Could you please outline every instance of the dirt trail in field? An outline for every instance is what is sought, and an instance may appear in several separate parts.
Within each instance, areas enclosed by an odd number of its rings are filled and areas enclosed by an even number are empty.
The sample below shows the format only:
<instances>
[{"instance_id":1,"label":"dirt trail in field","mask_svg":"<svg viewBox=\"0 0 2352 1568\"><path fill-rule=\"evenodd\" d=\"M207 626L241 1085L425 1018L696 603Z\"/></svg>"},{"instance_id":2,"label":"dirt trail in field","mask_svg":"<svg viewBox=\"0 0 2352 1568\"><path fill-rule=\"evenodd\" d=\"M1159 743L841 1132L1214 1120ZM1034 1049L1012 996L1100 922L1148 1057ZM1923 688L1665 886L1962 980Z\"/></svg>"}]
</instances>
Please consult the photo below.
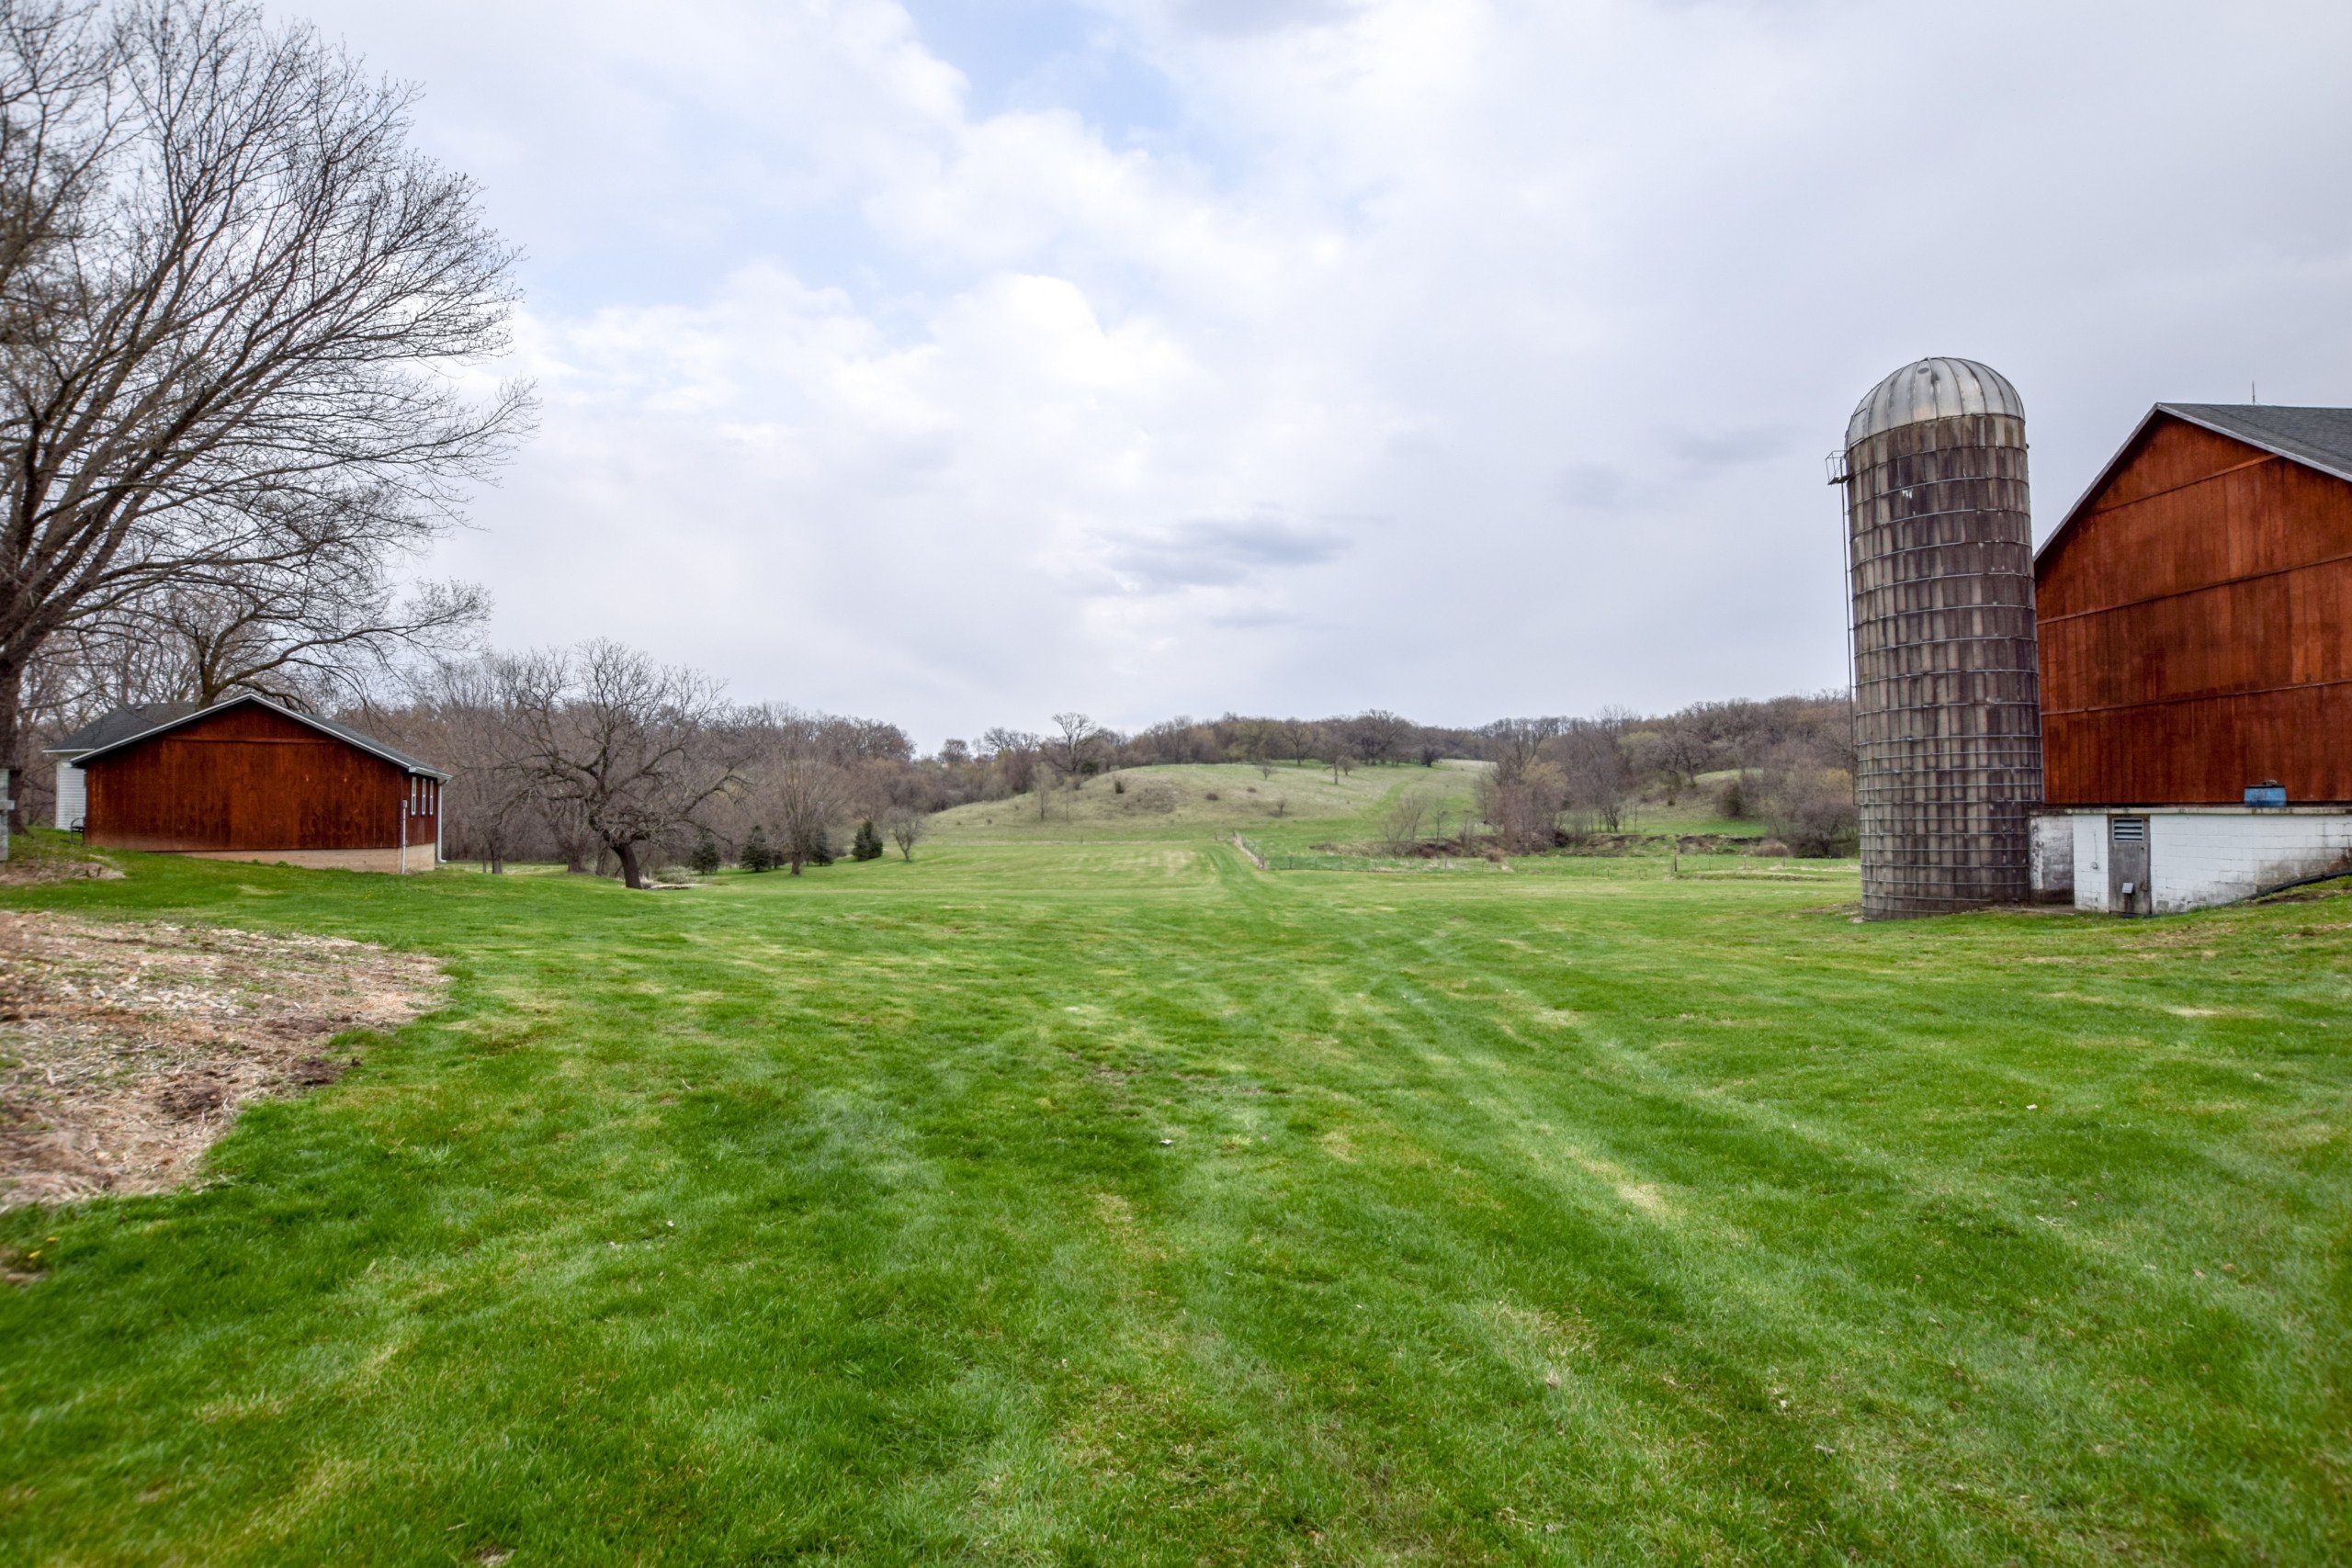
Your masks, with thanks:
<instances>
[{"instance_id":1,"label":"dirt trail in field","mask_svg":"<svg viewBox=\"0 0 2352 1568\"><path fill-rule=\"evenodd\" d=\"M203 1150L228 1130L242 1105L332 1081L351 1064L322 1054L328 1037L352 1028L393 1029L438 1004L447 982L430 958L342 939L147 922L88 922L60 915L0 913L0 1208L107 1194L161 1191L189 1177Z\"/></svg>"}]
</instances>

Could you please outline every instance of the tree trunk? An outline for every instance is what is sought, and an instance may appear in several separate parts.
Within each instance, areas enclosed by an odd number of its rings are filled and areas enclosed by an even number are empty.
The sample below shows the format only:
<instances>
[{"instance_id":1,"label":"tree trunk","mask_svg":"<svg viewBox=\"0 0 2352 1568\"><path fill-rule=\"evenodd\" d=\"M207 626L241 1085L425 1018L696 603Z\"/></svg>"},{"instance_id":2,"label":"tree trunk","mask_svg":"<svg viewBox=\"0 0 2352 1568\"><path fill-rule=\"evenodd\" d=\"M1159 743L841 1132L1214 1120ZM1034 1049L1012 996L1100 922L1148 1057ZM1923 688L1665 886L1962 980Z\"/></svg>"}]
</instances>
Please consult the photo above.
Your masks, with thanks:
<instances>
[{"instance_id":1,"label":"tree trunk","mask_svg":"<svg viewBox=\"0 0 2352 1568\"><path fill-rule=\"evenodd\" d=\"M613 852L619 862L623 878L627 886L632 889L642 889L644 885L637 856L637 846L632 842L624 841L611 846Z\"/></svg>"},{"instance_id":2,"label":"tree trunk","mask_svg":"<svg viewBox=\"0 0 2352 1568\"><path fill-rule=\"evenodd\" d=\"M21 801L24 796L22 783L25 771L22 698L25 666L20 662L0 661L0 768L6 769L7 795L12 803L7 813L7 829L14 834L26 830Z\"/></svg>"},{"instance_id":3,"label":"tree trunk","mask_svg":"<svg viewBox=\"0 0 2352 1568\"><path fill-rule=\"evenodd\" d=\"M801 851L797 848L788 856L788 866L790 875L797 877L802 874L804 856Z\"/></svg>"}]
</instances>

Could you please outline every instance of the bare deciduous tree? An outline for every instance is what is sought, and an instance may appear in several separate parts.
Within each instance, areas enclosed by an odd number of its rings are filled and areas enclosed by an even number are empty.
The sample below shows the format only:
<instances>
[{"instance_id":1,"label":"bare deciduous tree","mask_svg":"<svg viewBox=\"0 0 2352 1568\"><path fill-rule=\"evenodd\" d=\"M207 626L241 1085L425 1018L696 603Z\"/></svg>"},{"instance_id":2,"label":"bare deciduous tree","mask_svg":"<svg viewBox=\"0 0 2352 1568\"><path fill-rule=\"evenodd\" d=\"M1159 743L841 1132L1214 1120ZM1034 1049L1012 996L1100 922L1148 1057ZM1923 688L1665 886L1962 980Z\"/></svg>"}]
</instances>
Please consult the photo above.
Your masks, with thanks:
<instances>
[{"instance_id":1,"label":"bare deciduous tree","mask_svg":"<svg viewBox=\"0 0 2352 1568\"><path fill-rule=\"evenodd\" d=\"M1770 832L1799 856L1834 856L1854 853L1859 838L1858 818L1852 773L1836 764L1842 759L1823 756L1821 748L1789 741L1767 758L1758 784L1762 817Z\"/></svg>"},{"instance_id":2,"label":"bare deciduous tree","mask_svg":"<svg viewBox=\"0 0 2352 1568\"><path fill-rule=\"evenodd\" d=\"M926 817L919 811L906 808L893 810L888 817L887 825L890 838L901 851L903 860L910 863L912 848L926 836L928 824Z\"/></svg>"},{"instance_id":3,"label":"bare deciduous tree","mask_svg":"<svg viewBox=\"0 0 2352 1568\"><path fill-rule=\"evenodd\" d=\"M508 765L526 774L551 806L572 808L601 847L612 854L631 889L644 886L639 848L684 822L737 782L742 750L715 682L693 671L655 665L647 656L601 638L572 651L550 650L497 661L501 700L512 732Z\"/></svg>"},{"instance_id":4,"label":"bare deciduous tree","mask_svg":"<svg viewBox=\"0 0 2352 1568\"><path fill-rule=\"evenodd\" d=\"M1677 718L1665 724L1657 731L1657 739L1654 752L1655 763L1668 773L1669 804L1685 789L1694 787L1699 774L1711 766L1713 749L1699 728Z\"/></svg>"},{"instance_id":5,"label":"bare deciduous tree","mask_svg":"<svg viewBox=\"0 0 2352 1568\"><path fill-rule=\"evenodd\" d=\"M1046 758L1057 774L1075 783L1109 733L1082 713L1066 712L1052 716L1058 733L1047 738L1045 748Z\"/></svg>"},{"instance_id":6,"label":"bare deciduous tree","mask_svg":"<svg viewBox=\"0 0 2352 1568\"><path fill-rule=\"evenodd\" d=\"M451 764L454 770L442 793L442 829L451 858L478 860L492 874L502 874L517 840L529 827L547 824L533 776L514 762L511 729L495 664L475 659L435 666L412 682L408 703L397 710L371 716L371 728L413 751ZM571 859L584 861L585 844Z\"/></svg>"},{"instance_id":7,"label":"bare deciduous tree","mask_svg":"<svg viewBox=\"0 0 2352 1568\"><path fill-rule=\"evenodd\" d=\"M252 691L300 707L321 708L365 700L395 675L401 655L426 655L437 662L469 654L489 611L487 596L476 586L458 582L421 582L403 592L371 563L311 561L287 570L261 570L239 578L173 583L71 631L115 663L143 663L143 684L151 695L207 706L234 690Z\"/></svg>"},{"instance_id":8,"label":"bare deciduous tree","mask_svg":"<svg viewBox=\"0 0 2352 1568\"><path fill-rule=\"evenodd\" d=\"M1536 761L1547 742L1562 732L1566 721L1556 716L1498 719L1477 730L1487 758L1501 773L1508 774Z\"/></svg>"},{"instance_id":9,"label":"bare deciduous tree","mask_svg":"<svg viewBox=\"0 0 2352 1568\"><path fill-rule=\"evenodd\" d=\"M1578 815L1588 826L1597 823L1607 831L1617 832L1634 785L1634 772L1619 739L1626 719L1620 714L1605 713L1599 718L1572 720L1544 748L1559 768L1565 783L1566 807Z\"/></svg>"},{"instance_id":10,"label":"bare deciduous tree","mask_svg":"<svg viewBox=\"0 0 2352 1568\"><path fill-rule=\"evenodd\" d=\"M1423 828L1439 799L1433 792L1424 788L1410 788L1399 792L1387 803L1382 817L1383 845L1393 854L1409 854L1420 840Z\"/></svg>"},{"instance_id":11,"label":"bare deciduous tree","mask_svg":"<svg viewBox=\"0 0 2352 1568\"><path fill-rule=\"evenodd\" d=\"M1345 721L1347 739L1359 759L1367 763L1376 763L1392 760L1412 733L1414 728L1410 722L1391 712L1374 708Z\"/></svg>"},{"instance_id":12,"label":"bare deciduous tree","mask_svg":"<svg viewBox=\"0 0 2352 1568\"><path fill-rule=\"evenodd\" d=\"M1256 768L1263 778L1272 778L1275 753L1279 744L1278 727L1274 721L1264 719L1239 720L1237 730L1236 752L1239 759Z\"/></svg>"},{"instance_id":13,"label":"bare deciduous tree","mask_svg":"<svg viewBox=\"0 0 2352 1568\"><path fill-rule=\"evenodd\" d=\"M849 797L842 770L820 757L803 752L769 758L752 796L757 807L780 830L778 850L793 875L797 876L848 807Z\"/></svg>"},{"instance_id":14,"label":"bare deciduous tree","mask_svg":"<svg viewBox=\"0 0 2352 1568\"><path fill-rule=\"evenodd\" d=\"M1016 795L1028 792L1035 783L1041 741L1035 734L997 727L986 730L982 743L991 761L1001 784L1007 794Z\"/></svg>"},{"instance_id":15,"label":"bare deciduous tree","mask_svg":"<svg viewBox=\"0 0 2352 1568\"><path fill-rule=\"evenodd\" d=\"M433 164L407 144L412 90L378 80L306 26L273 27L243 0L133 0L118 8L0 0L0 764L20 761L24 671L54 634L181 582L245 582L266 573L397 559L455 521L463 487L500 458L528 423L527 391L512 386L478 399L449 371L499 354L506 343L512 254L482 224L472 184Z\"/></svg>"},{"instance_id":16,"label":"bare deciduous tree","mask_svg":"<svg viewBox=\"0 0 2352 1568\"><path fill-rule=\"evenodd\" d=\"M1566 780L1557 763L1539 759L1511 765L1498 761L1480 776L1477 788L1479 814L1497 829L1508 849L1524 852L1546 849L1554 845L1557 821L1566 795Z\"/></svg>"}]
</instances>

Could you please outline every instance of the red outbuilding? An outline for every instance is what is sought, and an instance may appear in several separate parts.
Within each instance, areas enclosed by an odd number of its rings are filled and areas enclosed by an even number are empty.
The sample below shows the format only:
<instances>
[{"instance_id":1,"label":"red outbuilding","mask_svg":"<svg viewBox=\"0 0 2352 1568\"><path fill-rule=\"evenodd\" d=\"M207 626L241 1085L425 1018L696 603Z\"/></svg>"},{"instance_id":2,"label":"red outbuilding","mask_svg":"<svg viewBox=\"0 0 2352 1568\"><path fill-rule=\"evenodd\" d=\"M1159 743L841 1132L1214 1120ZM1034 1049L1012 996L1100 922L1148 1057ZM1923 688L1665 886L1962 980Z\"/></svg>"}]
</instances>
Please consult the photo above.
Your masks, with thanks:
<instances>
[{"instance_id":1,"label":"red outbuilding","mask_svg":"<svg viewBox=\"0 0 2352 1568\"><path fill-rule=\"evenodd\" d=\"M430 870L439 860L441 788L449 775L345 725L254 695L243 695L123 733L114 715L92 727L96 746L58 746L61 802L78 799L85 841L100 846L205 857L389 872Z\"/></svg>"}]
</instances>

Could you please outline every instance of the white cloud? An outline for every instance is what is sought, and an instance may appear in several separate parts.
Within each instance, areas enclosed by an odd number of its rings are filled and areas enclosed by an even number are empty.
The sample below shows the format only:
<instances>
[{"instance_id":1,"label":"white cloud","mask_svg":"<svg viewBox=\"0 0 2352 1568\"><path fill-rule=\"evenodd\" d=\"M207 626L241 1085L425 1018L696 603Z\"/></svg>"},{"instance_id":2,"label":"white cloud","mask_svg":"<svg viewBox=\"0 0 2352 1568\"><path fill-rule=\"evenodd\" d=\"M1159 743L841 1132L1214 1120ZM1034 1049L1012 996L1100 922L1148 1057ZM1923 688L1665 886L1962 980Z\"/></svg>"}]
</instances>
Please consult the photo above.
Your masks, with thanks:
<instances>
[{"instance_id":1,"label":"white cloud","mask_svg":"<svg viewBox=\"0 0 2352 1568\"><path fill-rule=\"evenodd\" d=\"M2323 4L2260 4L2219 34L2187 3L2132 7L1998 0L1961 27L1894 1L1497 4L1468 0L1099 0L1044 31L1165 84L1170 109L1148 131L1106 129L1074 101L986 111L913 15L885 0L699 5L474 7L425 0L405 12L349 9L337 24L357 49L430 86L419 136L485 179L493 217L532 253L523 356L547 396L545 428L450 562L492 582L514 641L614 634L723 671L739 691L899 717L931 738L1076 705L1124 723L1229 705L1317 710L1375 703L1444 719L1682 700L1835 682L1842 655L1838 521L1818 462L1871 379L1924 352L1985 357L2022 386L2046 518L2156 397L2346 398L2352 217L2324 200L2352 112L2333 80L2352 15Z\"/></svg>"}]
</instances>

